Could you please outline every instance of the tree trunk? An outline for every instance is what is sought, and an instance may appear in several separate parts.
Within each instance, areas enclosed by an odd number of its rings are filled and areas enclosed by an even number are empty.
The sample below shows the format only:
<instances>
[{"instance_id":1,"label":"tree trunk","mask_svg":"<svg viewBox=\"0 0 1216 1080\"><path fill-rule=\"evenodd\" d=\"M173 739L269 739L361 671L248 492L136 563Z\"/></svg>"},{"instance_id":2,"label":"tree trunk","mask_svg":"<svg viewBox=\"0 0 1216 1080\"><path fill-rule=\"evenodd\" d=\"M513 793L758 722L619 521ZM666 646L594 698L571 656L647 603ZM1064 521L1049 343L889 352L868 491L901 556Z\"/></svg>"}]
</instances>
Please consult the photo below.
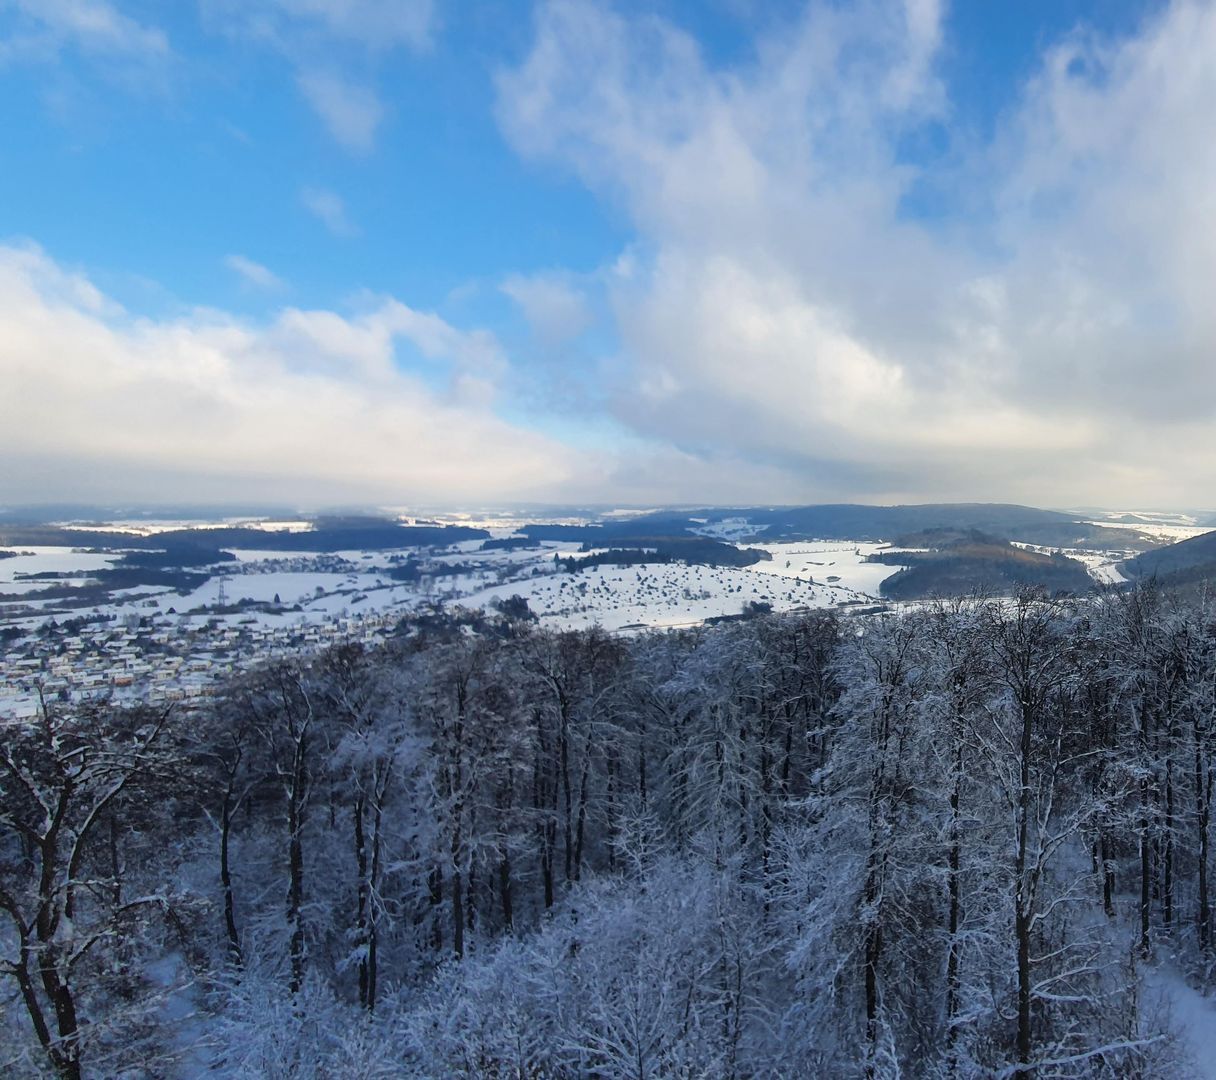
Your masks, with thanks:
<instances>
[{"instance_id":1,"label":"tree trunk","mask_svg":"<svg viewBox=\"0 0 1216 1080\"><path fill-rule=\"evenodd\" d=\"M1148 824L1148 779L1142 779L1140 783L1140 815L1137 826L1139 839L1140 873L1139 928L1139 947L1142 957L1148 958L1150 950L1150 929L1152 868L1151 845Z\"/></svg>"},{"instance_id":2,"label":"tree trunk","mask_svg":"<svg viewBox=\"0 0 1216 1080\"><path fill-rule=\"evenodd\" d=\"M647 726L644 719L641 724L639 735L638 758L639 796L642 808L646 808L648 795L647 788Z\"/></svg>"},{"instance_id":3,"label":"tree trunk","mask_svg":"<svg viewBox=\"0 0 1216 1080\"><path fill-rule=\"evenodd\" d=\"M1017 807L1017 848L1015 860L1015 935L1017 958L1017 1018L1016 1047L1017 1061L1024 1067L1018 1070L1019 1080L1029 1080L1033 1073L1028 1067L1032 1049L1031 1010L1031 917L1028 873L1029 827L1031 796L1030 769L1032 749L1033 715L1026 702L1021 701L1020 783Z\"/></svg>"},{"instance_id":4,"label":"tree trunk","mask_svg":"<svg viewBox=\"0 0 1216 1080\"><path fill-rule=\"evenodd\" d=\"M304 863L302 849L302 833L305 819L306 739L302 735L296 742L288 804L289 816L289 882L287 912L287 920L290 931L290 992L294 995L301 989L304 972L305 933L302 918Z\"/></svg>"},{"instance_id":5,"label":"tree trunk","mask_svg":"<svg viewBox=\"0 0 1216 1080\"><path fill-rule=\"evenodd\" d=\"M877 974L882 946L882 936L881 921L875 912L865 932L864 965L864 983L867 1043L866 1054L868 1077L873 1075L873 1062L878 1042L878 995ZM866 894L867 907L873 904L877 898L874 879L867 883Z\"/></svg>"},{"instance_id":6,"label":"tree trunk","mask_svg":"<svg viewBox=\"0 0 1216 1080\"><path fill-rule=\"evenodd\" d=\"M1099 835L1099 854L1101 863L1103 908L1107 917L1114 917L1115 913L1113 897L1115 884L1114 858L1111 849L1111 838L1104 828Z\"/></svg>"},{"instance_id":7,"label":"tree trunk","mask_svg":"<svg viewBox=\"0 0 1216 1080\"><path fill-rule=\"evenodd\" d=\"M464 954L464 935L465 929L464 922L462 877L459 869L454 866L451 883L451 918L453 930L453 952L460 959Z\"/></svg>"},{"instance_id":8,"label":"tree trunk","mask_svg":"<svg viewBox=\"0 0 1216 1080\"><path fill-rule=\"evenodd\" d=\"M499 864L499 890L500 900L505 929L510 933L513 929L513 904L510 856L504 851Z\"/></svg>"},{"instance_id":9,"label":"tree trunk","mask_svg":"<svg viewBox=\"0 0 1216 1080\"><path fill-rule=\"evenodd\" d=\"M949 843L948 864L949 869L948 890L948 935L946 1019L948 1052L952 1062L956 1052L958 1033L957 1017L959 1005L959 989L961 892L960 869L961 860L960 811L963 761L961 735L956 729L953 735L956 739L953 782L950 799Z\"/></svg>"},{"instance_id":10,"label":"tree trunk","mask_svg":"<svg viewBox=\"0 0 1216 1080\"><path fill-rule=\"evenodd\" d=\"M546 757L546 743L541 725L541 718L538 714L535 718L537 726L538 739L533 772L533 808L536 814L537 853L543 888L543 902L546 910L552 907L554 902L554 870L553 863L555 840L555 825L549 813L549 803L547 787L542 769L543 761Z\"/></svg>"},{"instance_id":11,"label":"tree trunk","mask_svg":"<svg viewBox=\"0 0 1216 1080\"><path fill-rule=\"evenodd\" d=\"M573 875L573 803L572 784L570 774L570 741L568 707L563 699L559 704L559 756L563 804L563 841L565 878L568 883L574 880Z\"/></svg>"},{"instance_id":12,"label":"tree trunk","mask_svg":"<svg viewBox=\"0 0 1216 1080\"><path fill-rule=\"evenodd\" d=\"M615 743L610 743L607 755L606 832L606 840L609 874L616 874L617 823L618 819L617 792L618 753Z\"/></svg>"},{"instance_id":13,"label":"tree trunk","mask_svg":"<svg viewBox=\"0 0 1216 1080\"><path fill-rule=\"evenodd\" d=\"M442 903L444 882L442 866L435 865L428 878L428 885L432 914L432 946L437 953L443 950L443 922L439 908Z\"/></svg>"},{"instance_id":14,"label":"tree trunk","mask_svg":"<svg viewBox=\"0 0 1216 1080\"><path fill-rule=\"evenodd\" d=\"M38 965L40 979L48 1000L52 1003L56 1019L57 1037L51 1050L51 1058L56 1068L66 1080L81 1080L79 1030L74 995L66 979L60 978L59 972L61 956L59 948L40 934Z\"/></svg>"},{"instance_id":15,"label":"tree trunk","mask_svg":"<svg viewBox=\"0 0 1216 1080\"><path fill-rule=\"evenodd\" d=\"M1205 760L1198 730L1195 734L1195 779L1196 817L1198 836L1198 874L1197 919L1200 948L1206 951L1210 944L1211 919L1208 877L1210 806L1212 781L1210 771Z\"/></svg>"},{"instance_id":16,"label":"tree trunk","mask_svg":"<svg viewBox=\"0 0 1216 1080\"><path fill-rule=\"evenodd\" d=\"M373 817L372 852L369 887L367 966L367 1006L369 1013L374 1012L377 995L378 965L378 911L376 898L378 890L381 858L381 833L383 802L383 789L376 798L375 811Z\"/></svg>"},{"instance_id":17,"label":"tree trunk","mask_svg":"<svg viewBox=\"0 0 1216 1080\"><path fill-rule=\"evenodd\" d=\"M590 754L586 753L580 781L580 788L578 804L574 862L574 881L580 881L584 846L585 828L587 812L588 788L590 760Z\"/></svg>"},{"instance_id":18,"label":"tree trunk","mask_svg":"<svg viewBox=\"0 0 1216 1080\"><path fill-rule=\"evenodd\" d=\"M13 966L13 973L17 981L25 1005L39 1042L54 1066L58 1069L58 1063L48 1023L29 971L29 964L31 948L27 937L22 939L20 960Z\"/></svg>"},{"instance_id":19,"label":"tree trunk","mask_svg":"<svg viewBox=\"0 0 1216 1080\"><path fill-rule=\"evenodd\" d=\"M1174 795L1172 747L1167 750L1165 789L1165 813L1163 847L1162 919L1167 932L1173 931L1174 884L1173 866L1174 860Z\"/></svg>"},{"instance_id":20,"label":"tree trunk","mask_svg":"<svg viewBox=\"0 0 1216 1080\"><path fill-rule=\"evenodd\" d=\"M118 838L118 824L116 815L112 813L109 815L108 832L108 849L111 877L111 889L114 907L118 907L121 903L122 887L122 875L120 862Z\"/></svg>"},{"instance_id":21,"label":"tree trunk","mask_svg":"<svg viewBox=\"0 0 1216 1080\"><path fill-rule=\"evenodd\" d=\"M1015 920L1015 931L1017 942L1017 974L1018 980L1016 1048L1017 1060L1022 1067L1015 1073L1019 1080L1028 1080L1034 1073L1029 1067L1032 1048L1031 1013L1030 930L1030 918L1022 908L1020 895Z\"/></svg>"},{"instance_id":22,"label":"tree trunk","mask_svg":"<svg viewBox=\"0 0 1216 1080\"><path fill-rule=\"evenodd\" d=\"M368 861L364 822L364 799L361 794L355 797L352 814L354 829L354 844L357 872L355 935L356 948L361 950L358 969L359 1002L364 1007L368 1007L368 910L369 904L368 881Z\"/></svg>"},{"instance_id":23,"label":"tree trunk","mask_svg":"<svg viewBox=\"0 0 1216 1080\"><path fill-rule=\"evenodd\" d=\"M232 789L230 784L226 791L221 808L220 841L220 875L223 894L225 927L230 958L239 969L243 964L243 956L238 932L235 920L235 903L229 856L231 829L232 805L231 799Z\"/></svg>"}]
</instances>

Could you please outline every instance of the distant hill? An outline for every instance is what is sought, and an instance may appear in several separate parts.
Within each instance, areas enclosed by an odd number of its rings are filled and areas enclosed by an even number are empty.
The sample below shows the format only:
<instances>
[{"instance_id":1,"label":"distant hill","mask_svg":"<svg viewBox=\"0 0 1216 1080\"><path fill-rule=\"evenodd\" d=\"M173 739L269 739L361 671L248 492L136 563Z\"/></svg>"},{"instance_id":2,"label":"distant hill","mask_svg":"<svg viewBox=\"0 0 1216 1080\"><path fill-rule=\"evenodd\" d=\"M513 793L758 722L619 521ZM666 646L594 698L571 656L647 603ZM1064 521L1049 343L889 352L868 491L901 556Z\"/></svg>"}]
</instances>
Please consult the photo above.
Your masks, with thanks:
<instances>
[{"instance_id":1,"label":"distant hill","mask_svg":"<svg viewBox=\"0 0 1216 1080\"><path fill-rule=\"evenodd\" d=\"M462 526L404 526L392 521L364 518L319 520L313 529L302 531L272 530L244 527L192 528L167 531L146 536L65 528L48 525L0 525L0 546L64 546L110 550L173 550L206 549L265 550L307 553L327 553L345 550L388 550L412 547L446 546L463 541L489 539L487 530Z\"/></svg>"},{"instance_id":2,"label":"distant hill","mask_svg":"<svg viewBox=\"0 0 1216 1080\"><path fill-rule=\"evenodd\" d=\"M164 544L184 540L198 542L208 541L225 548L323 553L345 550L386 550L410 547L446 546L463 541L488 539L490 535L487 530L462 526L406 526L391 522L359 520L351 523L321 524L309 531L275 531L247 528L224 528L163 533L149 539Z\"/></svg>"},{"instance_id":3,"label":"distant hill","mask_svg":"<svg viewBox=\"0 0 1216 1080\"><path fill-rule=\"evenodd\" d=\"M571 541L603 547L620 547L632 541L707 535L739 542L763 543L820 540L860 540L885 541L934 530L978 531L997 539L1050 547L1143 551L1155 546L1152 540L1130 529L1103 528L1071 514L1012 504L967 503L882 506L858 504L826 504L796 507L710 507L685 511L664 510L623 519L615 519L589 524L555 524L539 522L521 527L520 532L533 541Z\"/></svg>"},{"instance_id":4,"label":"distant hill","mask_svg":"<svg viewBox=\"0 0 1216 1080\"><path fill-rule=\"evenodd\" d=\"M693 530L700 523L687 515L662 512L637 517L587 524L560 524L539 522L522 526L518 531L524 536L536 541L575 542L598 547L611 545L618 546L635 546L660 539L690 538L696 535Z\"/></svg>"},{"instance_id":5,"label":"distant hill","mask_svg":"<svg viewBox=\"0 0 1216 1080\"><path fill-rule=\"evenodd\" d=\"M628 524L634 530L681 524L689 531L706 528L737 519L745 520L754 531L748 539L762 542L821 539L889 540L898 536L933 529L977 530L997 538L1054 547L1102 547L1144 549L1152 545L1129 530L1103 529L1069 514L1013 504L964 503L879 506L856 504L827 504L797 507L706 508L678 518L670 512L631 519Z\"/></svg>"},{"instance_id":6,"label":"distant hill","mask_svg":"<svg viewBox=\"0 0 1216 1080\"><path fill-rule=\"evenodd\" d=\"M235 504L230 506L101 506L94 504L57 503L36 505L0 506L0 525L70 524L95 525L121 521L147 521L152 522L175 521L206 523L222 521L233 518L281 520L292 520L299 516L299 511L283 508Z\"/></svg>"},{"instance_id":7,"label":"distant hill","mask_svg":"<svg viewBox=\"0 0 1216 1080\"><path fill-rule=\"evenodd\" d=\"M1020 586L1039 586L1051 593L1063 592L1077 594L1088 592L1093 583L1084 565L1059 554L1046 555L1017 547L1002 539L973 530L965 531L945 529L927 531L904 538L910 546L927 547L931 550L909 551L890 550L876 554L869 560L907 567L885 580L879 588L884 597L905 600L964 595L979 591L989 594L1005 594Z\"/></svg>"},{"instance_id":8,"label":"distant hill","mask_svg":"<svg viewBox=\"0 0 1216 1080\"><path fill-rule=\"evenodd\" d=\"M1216 579L1216 532L1201 535L1143 553L1123 563L1121 569L1127 577L1143 579L1157 577L1164 585L1187 584L1208 578Z\"/></svg>"}]
</instances>

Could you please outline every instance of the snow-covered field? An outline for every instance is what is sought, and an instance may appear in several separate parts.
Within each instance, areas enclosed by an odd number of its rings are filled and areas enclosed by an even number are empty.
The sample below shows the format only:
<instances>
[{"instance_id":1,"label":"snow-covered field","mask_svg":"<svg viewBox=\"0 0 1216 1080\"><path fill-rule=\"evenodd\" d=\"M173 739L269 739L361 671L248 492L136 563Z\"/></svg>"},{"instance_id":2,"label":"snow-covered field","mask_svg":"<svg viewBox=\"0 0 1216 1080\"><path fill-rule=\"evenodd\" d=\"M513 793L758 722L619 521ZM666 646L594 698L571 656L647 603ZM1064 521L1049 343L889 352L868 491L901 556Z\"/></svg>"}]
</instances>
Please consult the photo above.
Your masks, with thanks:
<instances>
[{"instance_id":1,"label":"snow-covered field","mask_svg":"<svg viewBox=\"0 0 1216 1080\"><path fill-rule=\"evenodd\" d=\"M236 562L219 566L209 581L187 593L151 586L112 592L107 602L72 609L52 598L27 601L33 610L15 621L30 628L49 617L127 615L174 617L186 623L215 618L225 624L254 621L269 626L408 610L430 600L485 608L514 595L524 596L546 625L572 627L599 624L609 628L690 625L711 617L739 614L749 602L770 604L774 610L867 603L877 598L880 582L899 568L863 561L882 545L870 543L804 543L763 545L772 558L744 568L655 563L636 567L605 566L568 573L560 571L554 558L578 553L578 544L552 542L526 549L481 551L479 542L471 540L438 555L415 554L429 560L430 570L419 583L395 582L390 576L391 554L350 550L320 557L273 551L240 551ZM58 585L83 585L91 572L112 566L118 556L88 554L64 548L40 548L0 563L0 591L15 595ZM18 575L44 572L72 573L68 579L17 581ZM230 608L246 600L246 610L227 613L216 611L222 602ZM276 605L281 611L250 611L250 604Z\"/></svg>"},{"instance_id":2,"label":"snow-covered field","mask_svg":"<svg viewBox=\"0 0 1216 1080\"><path fill-rule=\"evenodd\" d=\"M1099 582L1107 584L1118 584L1128 580L1118 567L1123 558L1121 554L1114 557L1108 552L1094 552L1068 549L1062 553L1084 564L1091 577Z\"/></svg>"},{"instance_id":3,"label":"snow-covered field","mask_svg":"<svg viewBox=\"0 0 1216 1080\"><path fill-rule=\"evenodd\" d=\"M103 524L79 523L64 523L61 527L72 530L99 533L125 534L147 536L188 528L193 529L219 529L235 527L273 531L297 532L310 530L314 527L310 521L299 519L276 520L233 517L217 521L149 520L140 519L111 521Z\"/></svg>"},{"instance_id":4,"label":"snow-covered field","mask_svg":"<svg viewBox=\"0 0 1216 1080\"><path fill-rule=\"evenodd\" d=\"M48 581L22 582L16 581L20 576L36 573L73 573L79 571L80 575L71 580L79 581L87 577L88 572L110 567L120 557L120 553L93 554L64 547L6 547L0 551L15 553L13 558L0 558L0 592L9 592L27 588L44 588L53 583Z\"/></svg>"},{"instance_id":5,"label":"snow-covered field","mask_svg":"<svg viewBox=\"0 0 1216 1080\"><path fill-rule=\"evenodd\" d=\"M532 576L514 579L471 593L460 601L469 607L485 607L514 595L524 596L544 624L579 627L597 624L609 629L694 625L712 617L739 614L748 603L768 603L775 611L870 603L877 598L879 583L900 567L864 563L864 557L884 545L834 542L757 545L773 557L744 568L674 564L590 567L573 574L552 572L552 550L538 560L534 552L515 552L517 567L532 565ZM573 552L575 545L559 545Z\"/></svg>"},{"instance_id":6,"label":"snow-covered field","mask_svg":"<svg viewBox=\"0 0 1216 1080\"><path fill-rule=\"evenodd\" d=\"M524 549L482 551L480 541L467 541L439 553L409 552L429 568L419 582L395 582L389 573L405 554L351 550L321 556L269 550L239 550L236 561L219 566L209 581L187 593L151 586L113 592L105 603L73 609L56 600L32 600L21 618L10 602L7 620L0 606L0 620L32 628L48 617L126 615L174 617L189 624L215 617L228 626L253 621L269 627L406 611L431 601L485 608L514 595L524 596L545 625L568 627L598 624L611 629L689 625L714 617L739 614L751 601L771 605L774 610L866 604L878 599L881 583L900 567L865 561L886 544L848 541L774 543L748 546L768 552L771 558L743 568L698 566L679 563L588 568L572 574L559 571L554 558L579 553L578 544L549 542ZM53 585L83 585L91 572L114 565L117 554L92 554L59 547L41 547L0 562L0 591L15 597ZM1085 564L1096 581L1122 581L1117 565L1126 552L1066 551ZM67 579L17 580L20 575L45 572L72 574ZM224 605L245 609L219 613L222 591ZM277 605L273 611L251 610L251 605Z\"/></svg>"},{"instance_id":7,"label":"snow-covered field","mask_svg":"<svg viewBox=\"0 0 1216 1080\"><path fill-rule=\"evenodd\" d=\"M1159 522L1148 520L1135 523L1094 520L1088 523L1105 528L1128 531L1143 535L1156 542L1163 544L1174 543L1208 533L1216 530L1210 526L1206 526Z\"/></svg>"},{"instance_id":8,"label":"snow-covered field","mask_svg":"<svg viewBox=\"0 0 1216 1080\"><path fill-rule=\"evenodd\" d=\"M756 564L748 569L756 572L833 583L857 593L877 598L880 584L902 567L864 561L871 555L889 548L888 544L863 541L814 541L747 545L770 553L773 560Z\"/></svg>"}]
</instances>

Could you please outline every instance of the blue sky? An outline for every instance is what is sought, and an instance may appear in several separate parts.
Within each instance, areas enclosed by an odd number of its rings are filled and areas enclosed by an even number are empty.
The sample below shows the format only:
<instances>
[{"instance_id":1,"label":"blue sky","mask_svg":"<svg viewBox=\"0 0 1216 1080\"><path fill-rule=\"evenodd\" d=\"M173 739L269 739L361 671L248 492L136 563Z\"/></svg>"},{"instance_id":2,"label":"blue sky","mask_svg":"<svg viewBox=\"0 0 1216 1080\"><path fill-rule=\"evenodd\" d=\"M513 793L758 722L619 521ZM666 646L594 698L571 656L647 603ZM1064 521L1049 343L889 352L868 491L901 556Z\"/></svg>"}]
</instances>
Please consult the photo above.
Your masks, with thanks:
<instances>
[{"instance_id":1,"label":"blue sky","mask_svg":"<svg viewBox=\"0 0 1216 1080\"><path fill-rule=\"evenodd\" d=\"M526 499L657 502L1014 498L1040 503L1203 500L1199 477L1153 455L1162 423L1207 432L1207 383L1195 386L1211 327L1194 290L1216 241L1195 239L1181 215L1206 215L1205 156L1192 153L1212 87L1212 5L1176 2L860 0L854 4L557 0L488 4L411 0L0 0L0 241L8 254L0 301L16 321L0 356L15 409L4 450L24 467L0 486L0 500L142 498L366 500L397 504ZM49 443L42 430L76 416L80 437ZM1190 392L1173 396L1147 375L1165 365ZM1150 265L1159 284L1145 295L1135 278Z\"/></svg>"},{"instance_id":2,"label":"blue sky","mask_svg":"<svg viewBox=\"0 0 1216 1080\"><path fill-rule=\"evenodd\" d=\"M4 234L33 236L58 256L99 273L151 277L183 301L257 312L277 301L246 291L223 263L233 250L289 274L293 302L324 305L357 288L399 293L428 308L448 304L451 292L497 283L504 275L556 266L591 270L626 242L626 226L569 176L525 163L503 141L494 118L494 73L526 50L530 20L526 5L487 5L483 12L436 11L426 46L375 51L354 44L335 68L353 86L368 87L385 114L368 146L351 148L336 138L298 87L299 65L273 47L226 35L204 8L185 2L143 6L145 15L169 7L173 18L157 20L176 55L153 73L116 74L112 57L90 57L67 45L54 64L9 62L3 71L6 168L0 178ZM355 235L335 236L303 203L308 188L332 192L343 201ZM32 21L11 8L4 17L10 28Z\"/></svg>"},{"instance_id":3,"label":"blue sky","mask_svg":"<svg viewBox=\"0 0 1216 1080\"><path fill-rule=\"evenodd\" d=\"M207 17L206 3L181 2L113 5L163 32L175 56L153 72L122 72L132 61L65 45L53 65L11 58L1 71L5 169L0 173L0 226L5 237L32 236L60 258L100 274L153 279L181 301L256 312L278 301L244 290L222 260L235 250L290 275L293 302L323 305L360 288L403 294L422 306L439 308L511 274L563 267L587 273L611 258L631 239L630 222L563 170L522 161L503 138L495 119L495 73L520 61L531 44L532 15L529 3L435 5L426 46L373 52L354 46L340 68L356 84L370 85L386 111L370 148L351 152L335 139L298 89L294 61L271 48L225 34L222 15ZM956 3L944 18L948 40L943 64L959 122L987 131L1038 64L1042 46L1081 23L1105 29L1133 28L1151 4L1085 0L1021 0L1017 3ZM768 23L797 17L801 4L766 5L704 2L618 5L620 11L658 14L696 34L708 57L727 62L750 58L755 23L739 13L754 7ZM341 197L359 234L336 238L303 207L301 191L325 189ZM0 5L0 33L6 37L38 25L31 5Z\"/></svg>"}]
</instances>

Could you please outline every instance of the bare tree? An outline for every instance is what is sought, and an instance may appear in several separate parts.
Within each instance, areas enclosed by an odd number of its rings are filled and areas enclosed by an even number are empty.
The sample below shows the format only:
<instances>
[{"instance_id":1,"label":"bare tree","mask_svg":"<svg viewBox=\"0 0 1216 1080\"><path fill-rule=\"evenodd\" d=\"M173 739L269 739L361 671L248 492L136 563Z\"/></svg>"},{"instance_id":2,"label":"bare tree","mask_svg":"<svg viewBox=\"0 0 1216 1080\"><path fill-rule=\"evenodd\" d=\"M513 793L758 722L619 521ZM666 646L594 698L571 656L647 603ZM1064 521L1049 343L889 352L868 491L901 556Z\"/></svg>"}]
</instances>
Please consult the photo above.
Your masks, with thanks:
<instances>
[{"instance_id":1,"label":"bare tree","mask_svg":"<svg viewBox=\"0 0 1216 1080\"><path fill-rule=\"evenodd\" d=\"M70 1080L81 1077L83 1041L79 975L94 954L125 932L139 912L151 906L168 907L166 894L123 901L103 823L117 810L148 790L167 761L159 754L171 711L61 710L44 702L36 720L8 723L0 750L0 825L5 829L0 859L0 908L8 917L15 935L15 954L4 962L2 970L16 980L28 1018L52 1068Z\"/></svg>"}]
</instances>

